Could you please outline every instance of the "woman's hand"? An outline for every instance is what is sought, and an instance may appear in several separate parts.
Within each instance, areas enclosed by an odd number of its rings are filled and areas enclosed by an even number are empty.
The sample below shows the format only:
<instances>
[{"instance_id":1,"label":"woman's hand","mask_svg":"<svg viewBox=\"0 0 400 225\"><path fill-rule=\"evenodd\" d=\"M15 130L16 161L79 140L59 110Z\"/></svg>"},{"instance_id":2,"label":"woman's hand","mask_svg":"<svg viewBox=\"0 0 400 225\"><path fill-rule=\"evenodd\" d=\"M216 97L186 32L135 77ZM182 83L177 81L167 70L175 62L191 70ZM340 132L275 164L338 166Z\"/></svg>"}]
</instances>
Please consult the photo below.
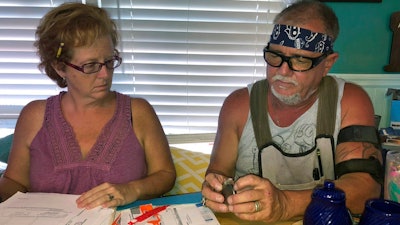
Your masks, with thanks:
<instances>
[{"instance_id":1,"label":"woman's hand","mask_svg":"<svg viewBox=\"0 0 400 225\"><path fill-rule=\"evenodd\" d=\"M236 194L229 197L228 199L228 210L233 213L239 218L245 220L273 222L281 220L288 219L286 214L287 212L288 202L284 192L278 189L267 179L254 175L247 175L240 178L235 182L234 187Z\"/></svg>"},{"instance_id":2,"label":"woman's hand","mask_svg":"<svg viewBox=\"0 0 400 225\"><path fill-rule=\"evenodd\" d=\"M127 185L112 184L108 183L104 183L82 194L76 201L78 208L82 208L91 209L100 206L104 208L114 207L127 204L131 202L137 199L128 199L124 196L128 196L127 192L129 191L125 188Z\"/></svg>"}]
</instances>

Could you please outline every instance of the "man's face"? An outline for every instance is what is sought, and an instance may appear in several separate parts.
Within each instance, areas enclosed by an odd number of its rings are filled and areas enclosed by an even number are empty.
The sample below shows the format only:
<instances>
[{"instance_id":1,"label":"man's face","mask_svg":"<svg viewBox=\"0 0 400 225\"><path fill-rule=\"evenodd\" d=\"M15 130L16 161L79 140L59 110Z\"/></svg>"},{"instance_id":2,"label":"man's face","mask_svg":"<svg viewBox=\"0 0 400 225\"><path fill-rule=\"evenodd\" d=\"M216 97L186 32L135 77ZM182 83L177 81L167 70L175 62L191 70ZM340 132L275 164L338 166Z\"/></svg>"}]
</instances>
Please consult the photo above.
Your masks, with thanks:
<instances>
[{"instance_id":1,"label":"man's face","mask_svg":"<svg viewBox=\"0 0 400 225\"><path fill-rule=\"evenodd\" d=\"M300 72L292 70L287 62L283 62L279 67L274 67L270 65L267 65L267 78L273 94L276 97L284 103L291 105L296 105L308 99L312 94L316 92L318 86L323 76L325 76L331 67L327 62L330 55L325 58L323 58L321 62L310 70ZM277 54L273 56L279 58L280 56L289 57L295 57L289 60L292 62L292 69L296 63L301 63L302 57L309 58L316 58L321 56L324 54L292 48L284 46L271 44L268 49L272 52Z\"/></svg>"},{"instance_id":2,"label":"man's face","mask_svg":"<svg viewBox=\"0 0 400 225\"><path fill-rule=\"evenodd\" d=\"M297 105L306 101L317 91L321 79L327 74L338 57L338 53L322 53L275 44L271 43L268 47L268 54L264 53L264 55L269 64L267 64L267 79L271 88L272 94L285 104L290 105ZM323 33L325 32L324 27L322 22L318 20L311 20L304 24L288 24L286 25L297 26L314 32ZM310 62L314 60L314 65L310 70ZM286 24L285 21L277 21L278 24ZM288 64L290 61L291 65Z\"/></svg>"}]
</instances>

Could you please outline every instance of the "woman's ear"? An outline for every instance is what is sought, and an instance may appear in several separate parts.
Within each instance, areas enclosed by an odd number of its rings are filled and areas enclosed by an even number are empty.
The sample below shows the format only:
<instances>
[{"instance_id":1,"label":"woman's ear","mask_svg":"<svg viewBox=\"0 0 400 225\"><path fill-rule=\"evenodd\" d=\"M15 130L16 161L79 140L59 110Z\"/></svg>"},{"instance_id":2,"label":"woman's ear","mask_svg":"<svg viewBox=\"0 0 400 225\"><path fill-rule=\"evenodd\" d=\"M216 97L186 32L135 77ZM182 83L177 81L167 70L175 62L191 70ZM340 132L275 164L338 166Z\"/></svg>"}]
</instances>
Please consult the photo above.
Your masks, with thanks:
<instances>
[{"instance_id":1,"label":"woman's ear","mask_svg":"<svg viewBox=\"0 0 400 225\"><path fill-rule=\"evenodd\" d=\"M65 76L64 77L65 71L65 64L59 61L55 61L51 64L53 68L57 73L60 77L64 78Z\"/></svg>"}]
</instances>

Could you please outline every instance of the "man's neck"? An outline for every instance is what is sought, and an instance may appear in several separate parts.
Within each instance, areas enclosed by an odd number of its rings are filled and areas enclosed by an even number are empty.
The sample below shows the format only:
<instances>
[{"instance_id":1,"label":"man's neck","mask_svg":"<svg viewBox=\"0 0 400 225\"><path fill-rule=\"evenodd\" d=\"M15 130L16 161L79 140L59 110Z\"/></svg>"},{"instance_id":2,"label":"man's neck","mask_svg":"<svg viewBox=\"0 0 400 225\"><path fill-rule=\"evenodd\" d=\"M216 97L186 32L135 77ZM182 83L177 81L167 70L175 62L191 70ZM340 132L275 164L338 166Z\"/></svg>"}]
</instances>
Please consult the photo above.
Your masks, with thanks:
<instances>
[{"instance_id":1,"label":"man's neck","mask_svg":"<svg viewBox=\"0 0 400 225\"><path fill-rule=\"evenodd\" d=\"M317 99L318 95L319 94L315 93L305 100L298 104L294 105L289 105L284 103L277 98L270 92L268 92L268 112L272 119L278 126L285 127L290 125L298 118L309 109L310 109Z\"/></svg>"}]
</instances>

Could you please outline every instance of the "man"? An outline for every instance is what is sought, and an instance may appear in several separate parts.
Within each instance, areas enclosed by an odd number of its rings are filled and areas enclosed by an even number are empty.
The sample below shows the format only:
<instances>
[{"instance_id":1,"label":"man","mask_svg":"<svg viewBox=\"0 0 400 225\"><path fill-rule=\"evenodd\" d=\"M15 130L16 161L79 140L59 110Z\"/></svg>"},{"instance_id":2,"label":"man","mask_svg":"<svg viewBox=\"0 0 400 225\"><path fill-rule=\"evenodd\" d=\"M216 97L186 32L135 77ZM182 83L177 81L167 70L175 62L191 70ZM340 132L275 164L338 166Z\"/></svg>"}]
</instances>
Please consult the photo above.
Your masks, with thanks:
<instances>
[{"instance_id":1,"label":"man","mask_svg":"<svg viewBox=\"0 0 400 225\"><path fill-rule=\"evenodd\" d=\"M362 213L366 200L380 195L382 176L382 158L374 125L374 113L372 104L367 94L361 87L326 75L338 57L338 53L333 51L333 43L339 32L338 20L335 14L329 7L318 1L300 1L283 10L274 20L275 25L270 41L264 50L264 57L267 63L267 76L265 80L235 91L227 97L221 109L218 128L213 150L202 191L204 204L216 212L231 212L243 220L260 220L271 222L302 216L311 200L312 189L327 179L334 180L336 187L346 191L346 205L353 214ZM234 194L225 199L221 192L224 182L229 178L234 178Z\"/></svg>"}]
</instances>

